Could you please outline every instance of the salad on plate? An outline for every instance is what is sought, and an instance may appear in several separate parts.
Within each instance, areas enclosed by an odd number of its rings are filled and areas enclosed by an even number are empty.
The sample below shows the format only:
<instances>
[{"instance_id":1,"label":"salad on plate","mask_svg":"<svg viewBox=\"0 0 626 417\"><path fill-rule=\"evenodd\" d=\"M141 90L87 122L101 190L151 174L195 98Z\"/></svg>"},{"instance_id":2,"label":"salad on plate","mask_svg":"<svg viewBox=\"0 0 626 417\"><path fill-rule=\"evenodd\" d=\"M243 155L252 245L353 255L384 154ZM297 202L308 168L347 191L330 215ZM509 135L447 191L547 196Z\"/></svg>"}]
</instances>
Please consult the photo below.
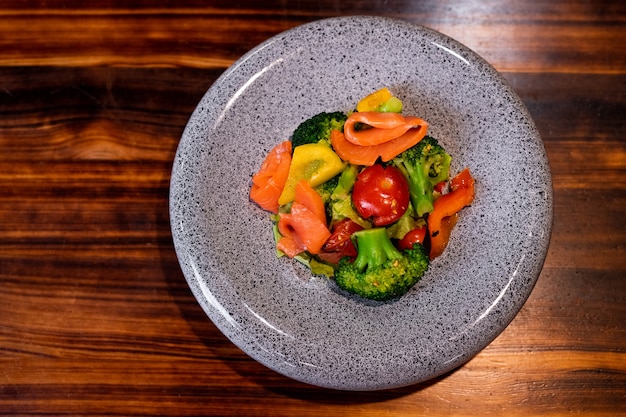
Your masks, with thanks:
<instances>
[{"instance_id":1,"label":"salad on plate","mask_svg":"<svg viewBox=\"0 0 626 417\"><path fill-rule=\"evenodd\" d=\"M368 95L358 102L354 111L347 114L337 111L319 113L301 123L289 139L278 144L267 154L258 171L252 175L250 199L271 215L278 256L296 259L309 267L313 273L333 278L341 289L364 298L383 301L402 296L416 284L428 269L430 261L443 253L461 210L472 203L474 196L474 179L467 167L452 177L450 170L452 158L435 138L428 135L428 122L416 116L403 114L403 102L385 87Z\"/></svg>"}]
</instances>

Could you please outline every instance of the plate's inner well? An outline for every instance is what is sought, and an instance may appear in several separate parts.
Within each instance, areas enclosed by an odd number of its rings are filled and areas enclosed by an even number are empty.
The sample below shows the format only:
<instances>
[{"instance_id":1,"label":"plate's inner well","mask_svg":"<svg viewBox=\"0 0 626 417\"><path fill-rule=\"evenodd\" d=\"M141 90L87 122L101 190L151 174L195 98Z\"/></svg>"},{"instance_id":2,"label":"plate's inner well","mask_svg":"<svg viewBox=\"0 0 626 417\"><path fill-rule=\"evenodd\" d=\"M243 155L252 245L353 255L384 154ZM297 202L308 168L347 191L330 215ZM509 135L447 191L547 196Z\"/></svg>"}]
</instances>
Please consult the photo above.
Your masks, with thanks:
<instances>
[{"instance_id":1,"label":"plate's inner well","mask_svg":"<svg viewBox=\"0 0 626 417\"><path fill-rule=\"evenodd\" d=\"M190 119L179 146L172 173L170 210L173 236L181 267L196 298L219 329L246 353L272 369L303 382L337 389L370 390L403 386L430 379L464 363L494 339L515 316L530 293L544 262L551 229L552 205L551 180L543 144L525 107L500 75L482 59L462 45L434 31L397 20L369 17L323 19L280 34L246 54L221 76L201 100ZM287 258L277 259L268 214L249 201L250 178L272 146L288 138L300 122L322 111L349 111L360 97L386 85L405 103L405 114L414 114L430 122L429 131L453 157L451 172L458 172L467 165L476 179L476 196L473 205L464 209L445 253L432 262L428 272L410 292L394 302L379 303L348 297L326 278L311 276L307 268Z\"/></svg>"}]
</instances>

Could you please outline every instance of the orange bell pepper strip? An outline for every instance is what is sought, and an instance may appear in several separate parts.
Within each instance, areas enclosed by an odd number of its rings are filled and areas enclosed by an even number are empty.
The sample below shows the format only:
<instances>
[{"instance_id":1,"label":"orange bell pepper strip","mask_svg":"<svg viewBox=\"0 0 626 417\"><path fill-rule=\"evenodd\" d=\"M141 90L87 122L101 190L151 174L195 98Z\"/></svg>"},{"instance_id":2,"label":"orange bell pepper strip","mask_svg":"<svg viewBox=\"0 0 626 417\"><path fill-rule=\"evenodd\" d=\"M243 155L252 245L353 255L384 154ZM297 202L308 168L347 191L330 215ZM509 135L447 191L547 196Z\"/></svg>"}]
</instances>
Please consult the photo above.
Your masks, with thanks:
<instances>
[{"instance_id":1,"label":"orange bell pepper strip","mask_svg":"<svg viewBox=\"0 0 626 417\"><path fill-rule=\"evenodd\" d=\"M468 168L466 168L450 181L450 192L436 199L433 204L433 211L427 216L427 225L429 233L430 243L430 249L429 258L433 259L442 254L446 247L449 239L450 232L456 221L456 214L465 207L471 204L474 198L474 180Z\"/></svg>"}]
</instances>

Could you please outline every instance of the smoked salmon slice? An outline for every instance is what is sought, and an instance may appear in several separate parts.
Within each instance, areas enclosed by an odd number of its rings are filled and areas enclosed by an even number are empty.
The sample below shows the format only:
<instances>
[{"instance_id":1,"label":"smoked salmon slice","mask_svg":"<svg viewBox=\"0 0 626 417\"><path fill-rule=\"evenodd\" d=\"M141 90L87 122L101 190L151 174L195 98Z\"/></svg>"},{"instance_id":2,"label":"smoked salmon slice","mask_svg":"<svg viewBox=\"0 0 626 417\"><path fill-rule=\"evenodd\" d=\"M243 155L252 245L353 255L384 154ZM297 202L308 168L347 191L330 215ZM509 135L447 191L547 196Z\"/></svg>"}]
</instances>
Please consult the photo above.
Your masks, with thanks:
<instances>
[{"instance_id":1,"label":"smoked salmon slice","mask_svg":"<svg viewBox=\"0 0 626 417\"><path fill-rule=\"evenodd\" d=\"M381 144L397 138L405 133L410 129L419 127L424 121L418 117L410 116L406 117L396 113L388 112L355 112L349 116L344 125L344 133L348 141L354 144L364 146L371 146Z\"/></svg>"},{"instance_id":2,"label":"smoked salmon slice","mask_svg":"<svg viewBox=\"0 0 626 417\"><path fill-rule=\"evenodd\" d=\"M331 234L327 226L324 204L318 193L310 186L306 180L301 180L296 187L296 195L291 207L290 213L279 213L278 229L282 237L278 241L277 248L292 258L300 253L307 251L312 254L318 254Z\"/></svg>"},{"instance_id":3,"label":"smoked salmon slice","mask_svg":"<svg viewBox=\"0 0 626 417\"><path fill-rule=\"evenodd\" d=\"M279 206L278 201L287 180L291 161L292 146L290 141L284 141L273 148L268 154L264 160L258 172L252 176L252 186L250 192L250 198L262 208L273 213L277 213Z\"/></svg>"},{"instance_id":4,"label":"smoked salmon slice","mask_svg":"<svg viewBox=\"0 0 626 417\"><path fill-rule=\"evenodd\" d=\"M326 225L326 212L324 203L322 199L315 189L305 180L300 180L296 186L295 193L295 201L296 201L303 205L312 212Z\"/></svg>"},{"instance_id":5,"label":"smoked salmon slice","mask_svg":"<svg viewBox=\"0 0 626 417\"><path fill-rule=\"evenodd\" d=\"M386 142L375 145L365 146L355 144L347 140L345 134L339 131L331 131L331 145L340 158L353 164L358 165L370 166L374 164L379 157L386 162L413 146L426 136L428 125L426 121L416 117L406 117L414 127L410 128L400 136Z\"/></svg>"}]
</instances>

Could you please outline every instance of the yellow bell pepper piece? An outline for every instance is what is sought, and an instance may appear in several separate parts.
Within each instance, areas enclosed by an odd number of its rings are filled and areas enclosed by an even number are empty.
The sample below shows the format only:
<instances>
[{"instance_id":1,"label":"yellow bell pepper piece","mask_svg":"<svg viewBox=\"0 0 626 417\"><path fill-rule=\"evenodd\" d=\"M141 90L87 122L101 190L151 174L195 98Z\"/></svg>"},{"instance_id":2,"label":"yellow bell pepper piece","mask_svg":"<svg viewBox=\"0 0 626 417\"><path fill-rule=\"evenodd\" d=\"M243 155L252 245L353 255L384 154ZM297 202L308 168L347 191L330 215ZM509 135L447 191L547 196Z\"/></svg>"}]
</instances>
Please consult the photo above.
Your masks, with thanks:
<instances>
[{"instance_id":1,"label":"yellow bell pepper piece","mask_svg":"<svg viewBox=\"0 0 626 417\"><path fill-rule=\"evenodd\" d=\"M329 180L341 172L345 168L346 164L329 146L318 143L312 143L298 146L294 148L290 167L286 183L278 201L279 205L284 205L294 200L295 196L295 189L298 182L304 178L313 188Z\"/></svg>"},{"instance_id":2,"label":"yellow bell pepper piece","mask_svg":"<svg viewBox=\"0 0 626 417\"><path fill-rule=\"evenodd\" d=\"M357 112L369 112L376 111L377 108L392 98L392 94L387 87L384 87L368 95L359 101L356 108Z\"/></svg>"}]
</instances>

